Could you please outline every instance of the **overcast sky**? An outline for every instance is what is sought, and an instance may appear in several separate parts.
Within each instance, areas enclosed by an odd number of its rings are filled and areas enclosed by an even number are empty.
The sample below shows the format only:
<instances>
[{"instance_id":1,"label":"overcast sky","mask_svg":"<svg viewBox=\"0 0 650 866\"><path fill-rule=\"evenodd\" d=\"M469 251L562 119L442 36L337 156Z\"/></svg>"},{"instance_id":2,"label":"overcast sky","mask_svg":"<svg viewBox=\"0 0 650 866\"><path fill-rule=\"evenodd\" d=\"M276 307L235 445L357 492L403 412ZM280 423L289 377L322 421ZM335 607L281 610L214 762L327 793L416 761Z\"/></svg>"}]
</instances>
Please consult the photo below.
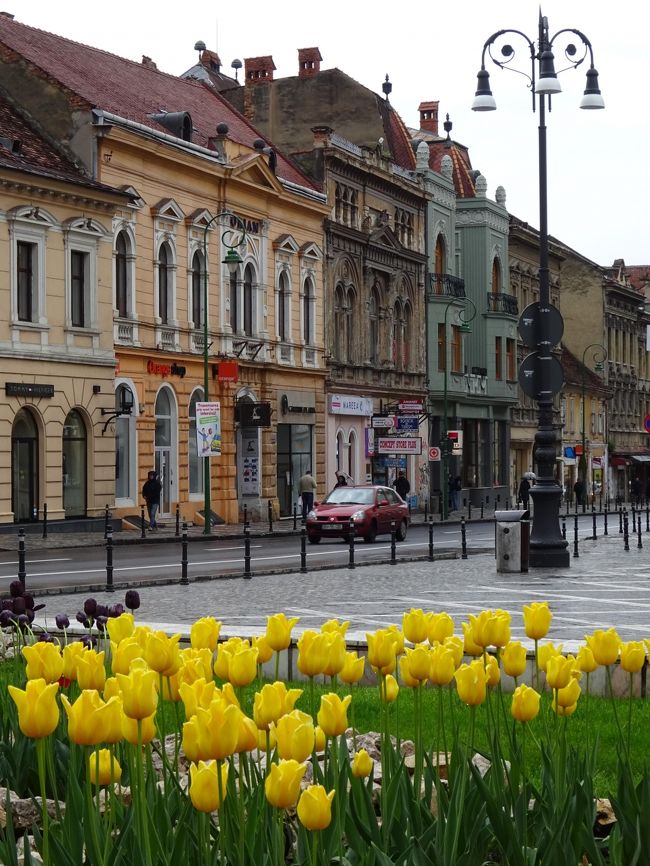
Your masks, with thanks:
<instances>
[{"instance_id":1,"label":"overcast sky","mask_svg":"<svg viewBox=\"0 0 650 866\"><path fill-rule=\"evenodd\" d=\"M410 3L333 0L321 3L293 0L186 3L159 0L155 3L114 0L103 7L84 0L3 0L2 8L26 23L138 61L147 54L166 72L180 75L198 58L193 46L198 39L219 53L226 73L233 59L272 54L278 77L297 74L297 48L319 46L325 68L337 67L380 94L386 72L394 86L390 99L408 126L418 126L418 104L425 100L440 100L440 126L448 112L453 123L452 137L469 147L472 164L486 176L490 198L499 184L506 188L508 211L538 228L539 222L537 119L525 77L488 66L498 111L474 113L471 109L483 44L496 29L515 28L536 40L539 6L536 0L414 0ZM565 27L579 29L591 40L606 108L603 112L578 109L585 84L585 64L560 76L563 93L554 98L552 113L547 116L548 146L549 232L582 254L605 266L622 257L627 264L650 264L647 157L650 121L646 91L650 77L650 56L647 45L649 15L646 0L545 0L542 10L549 20L551 34ZM523 39L512 37L521 71L530 71L530 56ZM556 50L556 70L563 68L563 52Z\"/></svg>"}]
</instances>

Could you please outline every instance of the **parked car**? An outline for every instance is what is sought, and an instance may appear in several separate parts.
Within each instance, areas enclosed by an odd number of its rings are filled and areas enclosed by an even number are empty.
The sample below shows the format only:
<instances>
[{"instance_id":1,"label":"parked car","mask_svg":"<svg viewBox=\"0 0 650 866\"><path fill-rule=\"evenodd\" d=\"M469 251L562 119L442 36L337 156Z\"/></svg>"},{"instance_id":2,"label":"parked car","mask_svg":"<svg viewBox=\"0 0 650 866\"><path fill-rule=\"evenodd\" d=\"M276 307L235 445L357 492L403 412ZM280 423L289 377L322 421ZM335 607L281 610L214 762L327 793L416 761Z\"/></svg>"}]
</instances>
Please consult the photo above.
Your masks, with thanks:
<instances>
[{"instance_id":1,"label":"parked car","mask_svg":"<svg viewBox=\"0 0 650 866\"><path fill-rule=\"evenodd\" d=\"M372 543L378 534L390 533L394 520L397 540L403 541L406 537L409 520L408 506L392 488L382 486L356 485L334 488L322 502L316 503L312 511L307 515L306 528L308 540L313 544L319 543L322 538L349 538L350 518L354 521L355 537L362 537L365 542Z\"/></svg>"}]
</instances>

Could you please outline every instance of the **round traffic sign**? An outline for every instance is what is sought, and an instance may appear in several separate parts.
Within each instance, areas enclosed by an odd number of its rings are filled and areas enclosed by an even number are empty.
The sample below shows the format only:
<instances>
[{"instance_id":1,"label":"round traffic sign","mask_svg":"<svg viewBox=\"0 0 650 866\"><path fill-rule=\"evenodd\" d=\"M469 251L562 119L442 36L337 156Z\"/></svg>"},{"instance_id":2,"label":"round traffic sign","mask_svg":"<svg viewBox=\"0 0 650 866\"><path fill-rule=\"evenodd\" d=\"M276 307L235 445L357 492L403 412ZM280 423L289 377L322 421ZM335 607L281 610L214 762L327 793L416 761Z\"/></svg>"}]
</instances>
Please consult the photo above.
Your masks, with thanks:
<instances>
[{"instance_id":1,"label":"round traffic sign","mask_svg":"<svg viewBox=\"0 0 650 866\"><path fill-rule=\"evenodd\" d=\"M528 348L536 349L542 345L548 346L550 348L560 343L564 330L563 319L559 310L551 305L543 306L538 302L533 302L525 308L520 317L518 324L518 330L523 342Z\"/></svg>"},{"instance_id":2,"label":"round traffic sign","mask_svg":"<svg viewBox=\"0 0 650 866\"><path fill-rule=\"evenodd\" d=\"M535 400L539 400L545 397L550 398L561 391L564 384L564 375L562 365L554 355L542 356L537 352L531 352L522 362L519 369L518 378L519 384L526 395Z\"/></svg>"},{"instance_id":3,"label":"round traffic sign","mask_svg":"<svg viewBox=\"0 0 650 866\"><path fill-rule=\"evenodd\" d=\"M439 447L430 447L428 450L428 457L429 461L439 461L441 458L441 452Z\"/></svg>"},{"instance_id":4,"label":"round traffic sign","mask_svg":"<svg viewBox=\"0 0 650 866\"><path fill-rule=\"evenodd\" d=\"M646 432L650 433L650 414L649 414L645 416L644 423L644 428Z\"/></svg>"}]
</instances>

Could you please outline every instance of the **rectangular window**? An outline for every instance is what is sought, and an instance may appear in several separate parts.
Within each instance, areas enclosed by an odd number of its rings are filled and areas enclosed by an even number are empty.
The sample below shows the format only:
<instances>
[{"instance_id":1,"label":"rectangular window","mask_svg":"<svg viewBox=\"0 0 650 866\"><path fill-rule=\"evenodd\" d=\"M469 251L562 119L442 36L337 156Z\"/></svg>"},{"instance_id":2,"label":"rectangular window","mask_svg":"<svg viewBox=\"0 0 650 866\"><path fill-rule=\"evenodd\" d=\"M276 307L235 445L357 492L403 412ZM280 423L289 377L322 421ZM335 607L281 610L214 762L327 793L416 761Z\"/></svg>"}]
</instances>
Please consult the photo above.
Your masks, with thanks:
<instances>
[{"instance_id":1,"label":"rectangular window","mask_svg":"<svg viewBox=\"0 0 650 866\"><path fill-rule=\"evenodd\" d=\"M438 367L439 371L444 371L446 368L446 339L445 324L438 324Z\"/></svg>"},{"instance_id":2,"label":"rectangular window","mask_svg":"<svg viewBox=\"0 0 650 866\"><path fill-rule=\"evenodd\" d=\"M451 362L451 371L454 373L462 373L462 333L460 327L452 324L452 336L451 351L452 355Z\"/></svg>"},{"instance_id":3,"label":"rectangular window","mask_svg":"<svg viewBox=\"0 0 650 866\"><path fill-rule=\"evenodd\" d=\"M34 289L35 265L37 249L36 244L18 241L17 246L17 310L19 321L33 322L34 304Z\"/></svg>"},{"instance_id":4,"label":"rectangular window","mask_svg":"<svg viewBox=\"0 0 650 866\"><path fill-rule=\"evenodd\" d=\"M70 292L71 290L71 321L73 327L86 327L86 296L88 269L88 254L77 250L72 250L70 255L71 275Z\"/></svg>"},{"instance_id":5,"label":"rectangular window","mask_svg":"<svg viewBox=\"0 0 650 866\"><path fill-rule=\"evenodd\" d=\"M508 381L516 381L516 345L515 340L510 338L506 340L506 353L507 375Z\"/></svg>"},{"instance_id":6,"label":"rectangular window","mask_svg":"<svg viewBox=\"0 0 650 866\"><path fill-rule=\"evenodd\" d=\"M202 311L203 305L201 271L196 267L192 272L192 316L195 329L203 325Z\"/></svg>"},{"instance_id":7,"label":"rectangular window","mask_svg":"<svg viewBox=\"0 0 650 866\"><path fill-rule=\"evenodd\" d=\"M502 336L495 336L495 379L498 381L502 380L502 366L503 362L502 355Z\"/></svg>"}]
</instances>

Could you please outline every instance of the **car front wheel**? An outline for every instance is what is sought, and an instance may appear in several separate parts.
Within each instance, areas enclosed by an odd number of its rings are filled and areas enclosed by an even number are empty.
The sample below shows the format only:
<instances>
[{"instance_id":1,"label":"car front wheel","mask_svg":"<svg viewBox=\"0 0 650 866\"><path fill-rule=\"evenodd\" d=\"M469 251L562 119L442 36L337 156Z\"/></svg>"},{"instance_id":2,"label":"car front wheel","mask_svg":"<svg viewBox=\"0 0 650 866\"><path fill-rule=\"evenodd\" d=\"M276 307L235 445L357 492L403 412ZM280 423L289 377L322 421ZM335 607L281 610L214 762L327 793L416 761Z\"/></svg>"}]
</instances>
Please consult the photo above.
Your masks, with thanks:
<instances>
[{"instance_id":1,"label":"car front wheel","mask_svg":"<svg viewBox=\"0 0 650 866\"><path fill-rule=\"evenodd\" d=\"M320 543L321 539L321 536L319 535L312 534L308 534L308 539L310 544L316 544Z\"/></svg>"},{"instance_id":2,"label":"car front wheel","mask_svg":"<svg viewBox=\"0 0 650 866\"><path fill-rule=\"evenodd\" d=\"M364 542L370 544L375 542L377 534L377 525L375 521L372 521L368 530L364 538Z\"/></svg>"},{"instance_id":3,"label":"car front wheel","mask_svg":"<svg viewBox=\"0 0 650 866\"><path fill-rule=\"evenodd\" d=\"M396 535L397 540L401 542L405 540L407 535L407 520L402 520L399 525L397 530Z\"/></svg>"}]
</instances>

